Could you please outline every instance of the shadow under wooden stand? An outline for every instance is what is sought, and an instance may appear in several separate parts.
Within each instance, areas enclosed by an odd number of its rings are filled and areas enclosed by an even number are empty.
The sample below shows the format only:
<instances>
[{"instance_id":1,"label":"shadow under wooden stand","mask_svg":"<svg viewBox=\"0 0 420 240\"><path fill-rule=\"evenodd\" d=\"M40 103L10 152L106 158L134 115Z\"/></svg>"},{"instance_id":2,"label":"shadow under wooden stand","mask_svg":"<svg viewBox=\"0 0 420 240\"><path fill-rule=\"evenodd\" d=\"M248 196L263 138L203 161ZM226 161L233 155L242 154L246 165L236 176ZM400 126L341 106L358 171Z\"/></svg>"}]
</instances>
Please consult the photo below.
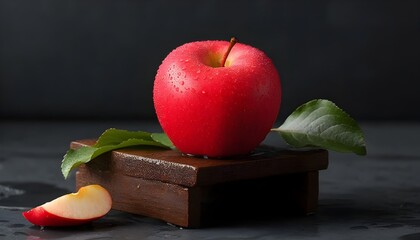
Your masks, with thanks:
<instances>
[{"instance_id":1,"label":"shadow under wooden stand","mask_svg":"<svg viewBox=\"0 0 420 240\"><path fill-rule=\"evenodd\" d=\"M328 152L324 150L313 150L301 151L281 150L262 146L249 156L226 159L207 159L184 156L176 151L153 148L132 148L117 150L102 155L87 164L80 166L76 174L76 188L91 184L99 184L108 189L113 199L113 209L155 218L183 227L194 228L220 223L229 220L257 217L277 216L291 213L302 214L310 214L315 212L318 204L318 171L328 167ZM80 140L71 143L71 148L78 148L82 146L95 144L95 140Z\"/></svg>"}]
</instances>

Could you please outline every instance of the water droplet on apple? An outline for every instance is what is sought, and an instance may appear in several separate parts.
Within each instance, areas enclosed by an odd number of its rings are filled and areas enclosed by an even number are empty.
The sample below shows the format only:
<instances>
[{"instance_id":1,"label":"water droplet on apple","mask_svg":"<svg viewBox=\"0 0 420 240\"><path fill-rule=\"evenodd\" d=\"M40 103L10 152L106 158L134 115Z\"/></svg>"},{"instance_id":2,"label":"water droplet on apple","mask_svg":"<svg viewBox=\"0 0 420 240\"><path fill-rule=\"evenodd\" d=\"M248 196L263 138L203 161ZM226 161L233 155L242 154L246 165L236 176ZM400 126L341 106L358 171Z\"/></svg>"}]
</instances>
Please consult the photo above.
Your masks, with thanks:
<instances>
[{"instance_id":1,"label":"water droplet on apple","mask_svg":"<svg viewBox=\"0 0 420 240\"><path fill-rule=\"evenodd\" d=\"M184 85L184 81L182 81L181 80L180 85Z\"/></svg>"},{"instance_id":2,"label":"water droplet on apple","mask_svg":"<svg viewBox=\"0 0 420 240\"><path fill-rule=\"evenodd\" d=\"M189 59L186 59L185 62L189 62Z\"/></svg>"},{"instance_id":3,"label":"water droplet on apple","mask_svg":"<svg viewBox=\"0 0 420 240\"><path fill-rule=\"evenodd\" d=\"M206 91L202 90L202 94L206 94Z\"/></svg>"},{"instance_id":4,"label":"water droplet on apple","mask_svg":"<svg viewBox=\"0 0 420 240\"><path fill-rule=\"evenodd\" d=\"M196 71L197 75L198 74L202 72L199 70Z\"/></svg>"}]
</instances>

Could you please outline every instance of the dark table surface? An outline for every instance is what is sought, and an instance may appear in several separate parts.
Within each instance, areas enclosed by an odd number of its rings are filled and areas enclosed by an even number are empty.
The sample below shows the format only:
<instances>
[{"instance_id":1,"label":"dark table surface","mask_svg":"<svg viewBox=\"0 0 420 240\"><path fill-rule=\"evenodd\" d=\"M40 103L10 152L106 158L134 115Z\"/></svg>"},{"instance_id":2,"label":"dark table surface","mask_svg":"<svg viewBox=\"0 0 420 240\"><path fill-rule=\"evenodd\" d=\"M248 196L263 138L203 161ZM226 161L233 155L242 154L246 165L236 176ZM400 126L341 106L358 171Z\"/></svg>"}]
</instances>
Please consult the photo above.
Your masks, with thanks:
<instances>
[{"instance_id":1,"label":"dark table surface","mask_svg":"<svg viewBox=\"0 0 420 240\"><path fill-rule=\"evenodd\" d=\"M159 127L156 123L111 121L99 122L42 122L20 121L0 121L0 239L212 239L265 239L392 239L409 240L420 239L420 123L394 122L366 122L361 124L366 136L368 155L363 157L352 154L345 154L330 152L330 161L328 169L320 172L319 210L315 215L305 216L282 216L266 219L246 219L204 229L184 229L150 218L116 211L112 211L103 218L89 225L75 228L61 229L40 228L32 225L23 218L21 212L50 200L63 194L74 191L74 172L68 180L64 180L59 169L62 158L71 140L96 137L104 130L111 127L134 130L160 131ZM271 145L285 145L276 134L269 134L265 142Z\"/></svg>"}]
</instances>

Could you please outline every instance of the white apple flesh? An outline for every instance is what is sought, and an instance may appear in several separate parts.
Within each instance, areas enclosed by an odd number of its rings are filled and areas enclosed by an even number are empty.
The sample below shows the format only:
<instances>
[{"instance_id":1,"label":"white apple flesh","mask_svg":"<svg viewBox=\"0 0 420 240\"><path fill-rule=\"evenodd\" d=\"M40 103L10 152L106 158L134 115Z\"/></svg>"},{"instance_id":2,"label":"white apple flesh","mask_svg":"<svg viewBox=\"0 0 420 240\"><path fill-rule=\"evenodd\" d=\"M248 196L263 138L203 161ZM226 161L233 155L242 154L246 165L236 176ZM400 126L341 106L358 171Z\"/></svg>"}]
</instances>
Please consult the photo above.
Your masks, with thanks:
<instances>
[{"instance_id":1,"label":"white apple flesh","mask_svg":"<svg viewBox=\"0 0 420 240\"><path fill-rule=\"evenodd\" d=\"M42 226L71 226L84 224L100 218L109 212L112 206L112 200L108 191L99 185L89 185L79 189L77 193L66 194L42 205L23 213L23 216L30 222L35 225Z\"/></svg>"}]
</instances>

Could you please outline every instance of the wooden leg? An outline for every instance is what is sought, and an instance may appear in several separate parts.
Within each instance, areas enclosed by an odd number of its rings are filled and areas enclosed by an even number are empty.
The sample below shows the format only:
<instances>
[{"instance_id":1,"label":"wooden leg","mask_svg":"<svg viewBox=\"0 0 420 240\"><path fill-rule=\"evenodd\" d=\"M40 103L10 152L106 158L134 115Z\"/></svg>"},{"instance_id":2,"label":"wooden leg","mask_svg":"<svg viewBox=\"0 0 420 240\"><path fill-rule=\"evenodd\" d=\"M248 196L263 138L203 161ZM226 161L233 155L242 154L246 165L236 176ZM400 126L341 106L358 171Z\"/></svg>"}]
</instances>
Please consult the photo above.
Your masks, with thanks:
<instances>
[{"instance_id":1,"label":"wooden leg","mask_svg":"<svg viewBox=\"0 0 420 240\"><path fill-rule=\"evenodd\" d=\"M319 183L319 176L318 171L313 171L302 174L300 180L297 180L296 185L297 190L295 198L302 213L307 215L315 213L317 208L318 203Z\"/></svg>"}]
</instances>

